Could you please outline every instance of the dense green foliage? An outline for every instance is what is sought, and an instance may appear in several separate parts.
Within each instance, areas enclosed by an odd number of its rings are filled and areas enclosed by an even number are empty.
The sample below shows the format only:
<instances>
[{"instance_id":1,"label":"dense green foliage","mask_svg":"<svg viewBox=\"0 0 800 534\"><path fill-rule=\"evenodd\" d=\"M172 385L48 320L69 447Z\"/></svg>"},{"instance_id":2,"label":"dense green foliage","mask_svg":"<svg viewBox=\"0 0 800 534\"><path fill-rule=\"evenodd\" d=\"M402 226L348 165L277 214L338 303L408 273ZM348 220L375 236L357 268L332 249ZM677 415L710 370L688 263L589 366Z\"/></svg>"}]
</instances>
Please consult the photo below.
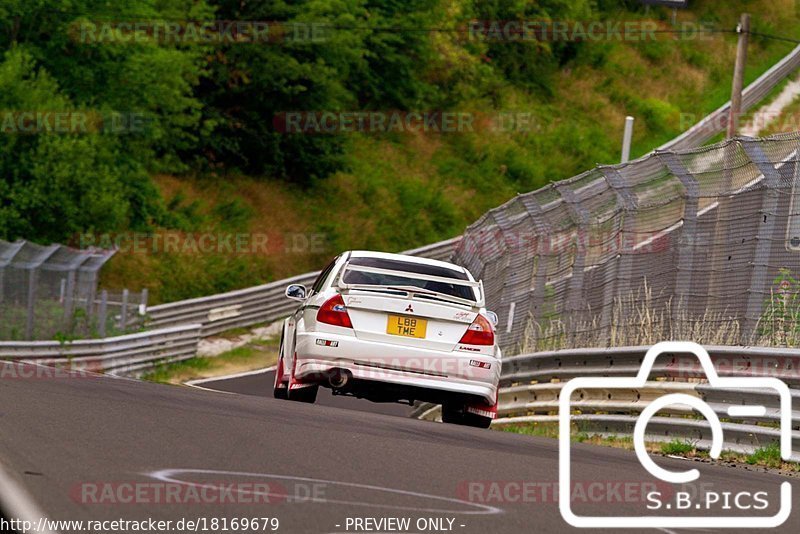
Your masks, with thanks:
<instances>
[{"instance_id":1,"label":"dense green foliage","mask_svg":"<svg viewBox=\"0 0 800 534\"><path fill-rule=\"evenodd\" d=\"M656 19L668 25L669 10L643 8L637 0L269 0L141 0L133 3L102 0L0 0L0 199L0 239L74 242L75 234L157 229L251 231L257 219L251 200L223 187L245 175L266 185L280 183L289 196L305 198L290 209L304 209L303 231L324 232L329 249L308 263L317 267L321 257L348 246L400 249L455 235L485 210L515 194L618 158L620 128L625 113L637 116L634 152L641 153L674 136L686 124L678 124L681 111L702 115L726 99L734 37L717 35L714 42L663 39L653 43L516 41L477 38L466 30L472 21ZM407 111L447 110L486 113L523 111L532 115L533 130L420 135L404 133L288 134L277 131L273 120L279 113L358 110ZM95 30L105 22L158 21L165 22L270 21L275 38L265 42L185 42L144 38L127 42L103 40ZM209 256L190 260L165 256L156 264L136 264L142 275L162 281L179 274L188 281L165 296L174 298L234 287L272 276L270 268L240 257ZM753 8L755 29L786 34L799 27L774 0L695 1L686 18L730 28L745 5ZM17 117L30 112L62 112L103 118L101 132L18 132ZM171 191L163 197L153 178L177 176L221 196L206 204ZM792 47L788 43L754 41L747 77L751 80ZM318 39L296 38L295 29L318 30ZM115 112L125 127L107 128ZM332 204L338 207L337 218L328 217Z\"/></svg>"},{"instance_id":2,"label":"dense green foliage","mask_svg":"<svg viewBox=\"0 0 800 534\"><path fill-rule=\"evenodd\" d=\"M148 179L148 173L236 169L306 185L347 166L345 136L284 135L275 131L271 119L276 112L370 109L426 110L451 108L467 97L493 91L491 79L500 72L515 84L548 93L547 76L572 53L565 47L467 43L464 62L450 71L431 72L421 66L436 64L441 45L424 29L456 26L442 3L419 0L316 0L300 2L240 2L233 0L157 0L111 3L101 0L1 0L0 5L0 109L11 111L118 113L145 114L147 127L121 135L3 135L0 143L0 237L41 240L68 240L75 232L117 230L172 223ZM81 37L81 23L151 20L257 20L324 25L323 43L288 38L276 43L208 44L90 42ZM459 20L591 16L590 1L544 0L540 2L477 2L460 6ZM470 58L489 53L496 59L492 69Z\"/></svg>"},{"instance_id":3,"label":"dense green foliage","mask_svg":"<svg viewBox=\"0 0 800 534\"><path fill-rule=\"evenodd\" d=\"M38 240L65 240L79 231L142 228L164 221L164 213L147 172L158 169L186 170L177 153L197 147L201 104L194 94L205 62L199 49L178 50L153 46L111 46L78 42L74 37L74 27L79 21L93 18L108 3L89 0L69 2L50 0L7 0L0 3L0 109L6 112L3 134L0 139L0 236L7 238L23 237ZM19 117L31 112L44 116L62 112L103 118L103 132L87 134L79 129L50 135L46 132L20 133ZM189 1L139 3L134 7L117 6L109 15L121 19L143 16L188 15ZM147 122L139 128L129 128L125 122L134 115ZM115 129L108 128L114 112L119 120Z\"/></svg>"}]
</instances>

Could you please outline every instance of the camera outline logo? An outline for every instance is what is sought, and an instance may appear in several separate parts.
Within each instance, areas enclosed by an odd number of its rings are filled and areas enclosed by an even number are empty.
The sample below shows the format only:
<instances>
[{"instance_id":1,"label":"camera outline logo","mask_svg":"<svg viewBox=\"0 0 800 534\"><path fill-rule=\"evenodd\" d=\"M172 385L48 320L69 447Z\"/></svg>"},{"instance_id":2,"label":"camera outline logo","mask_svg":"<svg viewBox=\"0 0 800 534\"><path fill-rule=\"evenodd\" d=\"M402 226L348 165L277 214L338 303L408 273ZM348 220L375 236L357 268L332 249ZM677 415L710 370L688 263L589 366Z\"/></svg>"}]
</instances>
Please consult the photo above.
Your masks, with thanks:
<instances>
[{"instance_id":1,"label":"camera outline logo","mask_svg":"<svg viewBox=\"0 0 800 534\"><path fill-rule=\"evenodd\" d=\"M694 354L699 360L711 387L748 389L765 388L776 391L780 398L780 441L781 457L787 461L792 455L791 393L787 385L779 379L772 377L719 377L708 353L701 345L691 342L668 341L655 344L647 351L636 377L581 377L572 379L564 385L559 396L559 509L564 520L576 528L772 528L783 524L791 514L791 484L785 480L780 486L780 509L774 516L756 517L713 516L701 517L662 516L579 516L572 511L570 496L571 476L570 399L575 390L594 388L610 389L637 388L645 386L657 356L665 352ZM646 426L651 417L666 406L674 404L687 404L701 413L711 425L712 435L711 457L717 459L722 451L723 441L723 429L718 417L711 407L701 399L684 394L669 394L660 397L647 406L638 417L634 430L634 448L641 465L654 477L670 483L685 483L699 479L699 472L696 468L681 472L664 470L648 456L644 442ZM751 405L747 406L733 405L728 408L728 415L735 417L763 415L767 409L763 406Z\"/></svg>"}]
</instances>

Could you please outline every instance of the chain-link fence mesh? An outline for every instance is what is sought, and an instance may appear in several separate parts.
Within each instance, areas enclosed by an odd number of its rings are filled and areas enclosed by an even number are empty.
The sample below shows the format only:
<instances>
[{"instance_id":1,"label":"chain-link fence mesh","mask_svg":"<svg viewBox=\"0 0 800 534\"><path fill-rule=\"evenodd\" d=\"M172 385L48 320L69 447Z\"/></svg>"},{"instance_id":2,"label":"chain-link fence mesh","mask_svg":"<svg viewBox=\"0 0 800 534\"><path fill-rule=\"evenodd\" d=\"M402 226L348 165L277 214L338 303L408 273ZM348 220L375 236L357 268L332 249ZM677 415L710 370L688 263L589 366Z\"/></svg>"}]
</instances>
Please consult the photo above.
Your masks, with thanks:
<instances>
[{"instance_id":1,"label":"chain-link fence mesh","mask_svg":"<svg viewBox=\"0 0 800 534\"><path fill-rule=\"evenodd\" d=\"M130 331L139 316L139 306L146 295L122 292L118 295L98 290L98 271L112 255L113 251L91 250L76 250L59 244L44 246L24 241L12 243L0 240L0 340L42 340L64 338L99 337Z\"/></svg>"},{"instance_id":2,"label":"chain-link fence mesh","mask_svg":"<svg viewBox=\"0 0 800 534\"><path fill-rule=\"evenodd\" d=\"M501 345L512 350L542 350L568 347L644 345L669 339L721 344L800 345L800 180L797 165L800 134L783 134L763 139L738 138L715 145L683 151L660 151L624 165L599 167L575 177L517 197L488 213L468 228L454 258L484 280L488 307L498 313Z\"/></svg>"}]
</instances>

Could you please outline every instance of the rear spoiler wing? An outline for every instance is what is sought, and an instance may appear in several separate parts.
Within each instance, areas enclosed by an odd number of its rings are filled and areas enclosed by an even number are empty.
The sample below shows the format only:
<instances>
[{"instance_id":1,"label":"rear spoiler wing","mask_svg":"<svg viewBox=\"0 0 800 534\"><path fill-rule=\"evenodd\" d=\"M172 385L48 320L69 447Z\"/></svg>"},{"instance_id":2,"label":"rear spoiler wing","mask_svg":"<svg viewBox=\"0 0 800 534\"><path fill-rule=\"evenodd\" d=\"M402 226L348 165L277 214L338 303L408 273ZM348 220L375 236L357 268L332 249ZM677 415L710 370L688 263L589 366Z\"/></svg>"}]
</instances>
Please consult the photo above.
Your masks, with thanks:
<instances>
[{"instance_id":1,"label":"rear spoiler wing","mask_svg":"<svg viewBox=\"0 0 800 534\"><path fill-rule=\"evenodd\" d=\"M471 281L403 271L356 265L347 265L338 278L338 287L343 290L372 290L379 289L406 292L411 299L415 294L432 296L439 299L478 308L485 307L484 290L482 281ZM467 299L423 288L412 286L357 284L349 284L343 281L347 271L352 271L400 277L418 280L444 283L478 289L479 296L477 301Z\"/></svg>"}]
</instances>

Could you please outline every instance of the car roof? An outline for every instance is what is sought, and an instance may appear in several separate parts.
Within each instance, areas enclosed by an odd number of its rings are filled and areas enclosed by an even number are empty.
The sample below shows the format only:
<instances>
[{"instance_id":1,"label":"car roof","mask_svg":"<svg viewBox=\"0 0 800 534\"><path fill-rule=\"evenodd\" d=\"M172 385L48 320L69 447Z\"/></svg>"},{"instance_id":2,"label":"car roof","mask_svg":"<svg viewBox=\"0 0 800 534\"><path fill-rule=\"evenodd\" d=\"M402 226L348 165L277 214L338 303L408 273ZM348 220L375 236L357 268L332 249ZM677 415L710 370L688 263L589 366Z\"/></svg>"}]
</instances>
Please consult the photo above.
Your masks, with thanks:
<instances>
[{"instance_id":1,"label":"car roof","mask_svg":"<svg viewBox=\"0 0 800 534\"><path fill-rule=\"evenodd\" d=\"M420 264L434 265L451 269L471 275L464 267L448 262L426 258L401 254L361 250L354 250L349 252L351 258L371 258L390 259Z\"/></svg>"}]
</instances>

